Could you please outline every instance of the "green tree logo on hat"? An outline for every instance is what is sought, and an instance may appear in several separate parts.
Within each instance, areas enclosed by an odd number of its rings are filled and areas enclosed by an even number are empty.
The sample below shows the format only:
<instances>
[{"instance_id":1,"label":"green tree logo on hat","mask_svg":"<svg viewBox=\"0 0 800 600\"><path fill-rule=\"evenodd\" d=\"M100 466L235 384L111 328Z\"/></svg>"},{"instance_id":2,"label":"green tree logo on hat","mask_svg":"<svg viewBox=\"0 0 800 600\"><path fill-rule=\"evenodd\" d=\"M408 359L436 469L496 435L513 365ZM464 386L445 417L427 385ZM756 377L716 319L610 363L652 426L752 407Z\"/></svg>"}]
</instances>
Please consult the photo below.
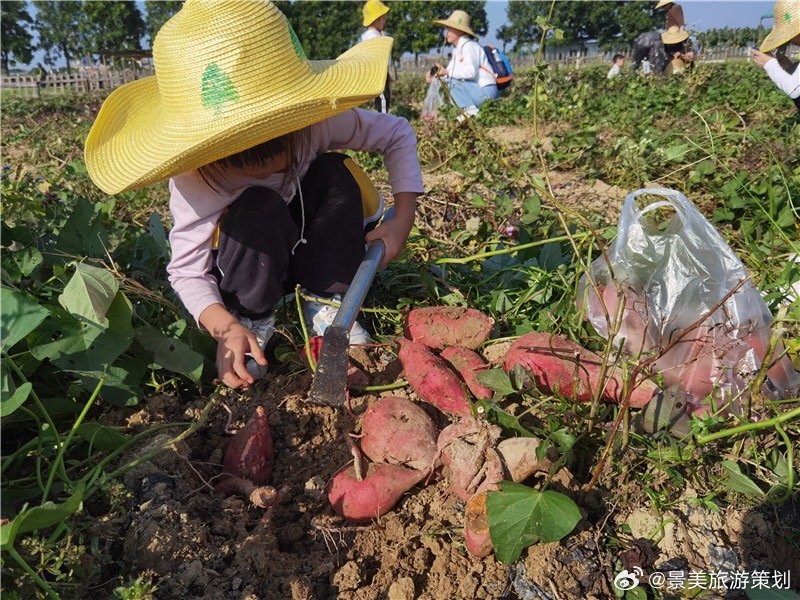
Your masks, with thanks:
<instances>
[{"instance_id":1,"label":"green tree logo on hat","mask_svg":"<svg viewBox=\"0 0 800 600\"><path fill-rule=\"evenodd\" d=\"M214 63L211 63L205 70L202 77L201 94L202 102L203 106L212 108L217 115L221 114L223 107L226 103L239 101L239 97L235 87L229 76Z\"/></svg>"}]
</instances>

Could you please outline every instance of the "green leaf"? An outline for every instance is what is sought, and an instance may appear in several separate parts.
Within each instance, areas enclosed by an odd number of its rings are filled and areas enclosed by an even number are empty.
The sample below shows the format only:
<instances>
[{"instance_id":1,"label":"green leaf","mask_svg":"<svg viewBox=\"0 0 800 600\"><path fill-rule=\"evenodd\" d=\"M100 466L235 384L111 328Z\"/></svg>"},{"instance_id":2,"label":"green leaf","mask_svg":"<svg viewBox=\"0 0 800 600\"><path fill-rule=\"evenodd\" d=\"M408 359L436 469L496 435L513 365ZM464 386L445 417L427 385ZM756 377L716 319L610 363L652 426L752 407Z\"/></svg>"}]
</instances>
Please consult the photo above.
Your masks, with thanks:
<instances>
[{"instance_id":1,"label":"green leaf","mask_svg":"<svg viewBox=\"0 0 800 600\"><path fill-rule=\"evenodd\" d=\"M133 330L131 324L132 306L122 292L118 292L107 312L108 327L104 328L94 323L77 320L63 313L59 318L52 318L36 331L36 338L31 340L31 354L39 360L48 359L58 367L64 370L100 376L129 347L133 337Z\"/></svg>"},{"instance_id":2,"label":"green leaf","mask_svg":"<svg viewBox=\"0 0 800 600\"><path fill-rule=\"evenodd\" d=\"M0 350L6 352L40 325L51 312L39 305L37 301L26 295L3 286L0 289L0 331Z\"/></svg>"},{"instance_id":3,"label":"green leaf","mask_svg":"<svg viewBox=\"0 0 800 600\"><path fill-rule=\"evenodd\" d=\"M504 397L516 393L517 390L514 388L508 375L502 368L494 368L484 370L477 373L477 377L478 381L495 391L499 396Z\"/></svg>"},{"instance_id":4,"label":"green leaf","mask_svg":"<svg viewBox=\"0 0 800 600\"><path fill-rule=\"evenodd\" d=\"M72 314L104 327L108 326L106 315L119 289L119 284L113 274L105 270L82 263L76 263L76 271L65 287L63 292L59 297L59 302L66 310Z\"/></svg>"},{"instance_id":5,"label":"green leaf","mask_svg":"<svg viewBox=\"0 0 800 600\"><path fill-rule=\"evenodd\" d=\"M726 476L724 482L726 487L733 491L749 495L764 496L765 494L755 482L746 475L742 473L738 464L732 461L727 460L723 460L721 465L725 471Z\"/></svg>"},{"instance_id":6,"label":"green leaf","mask_svg":"<svg viewBox=\"0 0 800 600\"><path fill-rule=\"evenodd\" d=\"M76 433L82 438L88 442L96 449L109 452L117 449L123 446L128 442L130 438L115 429L92 422L87 422L82 424L77 428Z\"/></svg>"},{"instance_id":7,"label":"green leaf","mask_svg":"<svg viewBox=\"0 0 800 600\"><path fill-rule=\"evenodd\" d=\"M4 389L0 394L0 417L4 418L12 414L26 401L30 394L33 386L30 382L25 382L18 387L9 396Z\"/></svg>"},{"instance_id":8,"label":"green leaf","mask_svg":"<svg viewBox=\"0 0 800 600\"><path fill-rule=\"evenodd\" d=\"M149 222L149 233L156 244L162 257L168 255L168 244L166 231L162 222L160 216L157 212L153 212L150 217Z\"/></svg>"},{"instance_id":9,"label":"green leaf","mask_svg":"<svg viewBox=\"0 0 800 600\"><path fill-rule=\"evenodd\" d=\"M177 339L168 337L152 327L144 327L136 330L136 338L145 348L153 352L155 362L160 366L171 371L185 375L195 382L199 382L202 372L204 359L202 355L194 351L188 345Z\"/></svg>"},{"instance_id":10,"label":"green leaf","mask_svg":"<svg viewBox=\"0 0 800 600\"><path fill-rule=\"evenodd\" d=\"M501 491L489 491L487 498L487 512L492 543L498 560L506 564L510 564L519 558L524 548L538 542L547 542L561 539L570 533L581 519L580 511L577 506L569 497L551 490L540 492L524 485L508 482L501 482Z\"/></svg>"},{"instance_id":11,"label":"green leaf","mask_svg":"<svg viewBox=\"0 0 800 600\"><path fill-rule=\"evenodd\" d=\"M44 528L60 523L81 509L85 491L84 483L79 483L76 490L70 498L60 504L48 501L39 506L24 509L10 522L0 527L0 546L6 548L13 545L17 535Z\"/></svg>"},{"instance_id":12,"label":"green leaf","mask_svg":"<svg viewBox=\"0 0 800 600\"><path fill-rule=\"evenodd\" d=\"M56 246L63 255L100 257L105 256L108 246L108 235L100 220L95 218L93 206L84 198L79 198L69 218L60 231Z\"/></svg>"},{"instance_id":13,"label":"green leaf","mask_svg":"<svg viewBox=\"0 0 800 600\"><path fill-rule=\"evenodd\" d=\"M505 430L514 432L518 434L522 437L536 437L536 433L525 428L521 424L518 418L502 410L494 402L483 400L475 402L476 409L482 409L484 418L490 423L499 426Z\"/></svg>"}]
</instances>

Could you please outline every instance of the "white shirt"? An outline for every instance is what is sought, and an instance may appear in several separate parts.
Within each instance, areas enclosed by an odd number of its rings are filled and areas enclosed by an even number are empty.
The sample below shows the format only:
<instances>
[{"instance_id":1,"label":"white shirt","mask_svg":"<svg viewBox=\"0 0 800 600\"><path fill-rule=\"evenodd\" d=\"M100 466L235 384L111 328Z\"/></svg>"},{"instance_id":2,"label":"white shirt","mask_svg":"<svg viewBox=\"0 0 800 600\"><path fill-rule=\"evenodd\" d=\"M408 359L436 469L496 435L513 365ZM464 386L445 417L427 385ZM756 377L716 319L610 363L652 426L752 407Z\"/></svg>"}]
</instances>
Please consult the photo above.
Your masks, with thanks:
<instances>
[{"instance_id":1,"label":"white shirt","mask_svg":"<svg viewBox=\"0 0 800 600\"><path fill-rule=\"evenodd\" d=\"M361 34L360 41L364 41L381 37L385 36L385 33L376 29L376 28L370 26ZM391 70L391 57L389 60L389 70Z\"/></svg>"},{"instance_id":2,"label":"white shirt","mask_svg":"<svg viewBox=\"0 0 800 600\"><path fill-rule=\"evenodd\" d=\"M475 81L481 86L496 85L496 79L490 67L484 51L480 44L468 35L462 35L459 39L447 67L448 76L454 79L471 81Z\"/></svg>"},{"instance_id":3,"label":"white shirt","mask_svg":"<svg viewBox=\"0 0 800 600\"><path fill-rule=\"evenodd\" d=\"M614 77L620 73L620 66L616 64L614 64L609 70L607 75L607 79L613 78Z\"/></svg>"},{"instance_id":4,"label":"white shirt","mask_svg":"<svg viewBox=\"0 0 800 600\"><path fill-rule=\"evenodd\" d=\"M800 66L795 68L794 73L790 74L783 69L774 57L766 63L764 68L771 80L785 93L792 99L800 97Z\"/></svg>"}]
</instances>

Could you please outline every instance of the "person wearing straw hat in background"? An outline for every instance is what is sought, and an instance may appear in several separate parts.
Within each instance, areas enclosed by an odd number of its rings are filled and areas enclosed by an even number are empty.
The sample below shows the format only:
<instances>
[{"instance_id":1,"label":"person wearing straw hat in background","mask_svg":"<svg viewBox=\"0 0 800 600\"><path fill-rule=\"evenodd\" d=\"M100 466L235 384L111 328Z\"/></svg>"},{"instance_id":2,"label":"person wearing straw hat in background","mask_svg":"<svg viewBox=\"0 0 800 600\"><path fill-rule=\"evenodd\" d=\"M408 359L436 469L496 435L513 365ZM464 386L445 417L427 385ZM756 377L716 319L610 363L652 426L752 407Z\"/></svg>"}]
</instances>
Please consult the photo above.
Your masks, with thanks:
<instances>
[{"instance_id":1,"label":"person wearing straw hat in background","mask_svg":"<svg viewBox=\"0 0 800 600\"><path fill-rule=\"evenodd\" d=\"M796 63L792 63L785 55L785 49L790 44L800 45L800 0L780 0L775 3L773 12L774 22L772 30L763 41L759 50L751 49L753 59L758 66L764 69L772 81L793 100L800 112L800 66ZM777 50L774 56L768 53Z\"/></svg>"},{"instance_id":2,"label":"person wearing straw hat in background","mask_svg":"<svg viewBox=\"0 0 800 600\"><path fill-rule=\"evenodd\" d=\"M685 28L684 16L682 7L678 4L669 0L659 0L654 8L658 10L666 7L665 22L665 30L668 30L672 27L677 27L681 29Z\"/></svg>"},{"instance_id":3,"label":"person wearing straw hat in background","mask_svg":"<svg viewBox=\"0 0 800 600\"><path fill-rule=\"evenodd\" d=\"M694 58L694 54L689 41L689 35L687 31L676 26L672 26L665 32L660 35L662 39L667 57L671 59L664 69L664 73L668 75L673 74L679 74L685 71L687 67L691 64Z\"/></svg>"},{"instance_id":4,"label":"person wearing straw hat in background","mask_svg":"<svg viewBox=\"0 0 800 600\"><path fill-rule=\"evenodd\" d=\"M345 292L365 253L365 242L381 238L386 246L384 265L401 253L414 220L417 197L423 190L414 132L404 118L355 108L382 91L392 42L388 36L360 43L332 61L309 61L284 15L267 0L187 0L179 12L160 29L153 46L156 74L119 87L104 101L85 142L86 167L95 184L109 194L135 189L169 178L172 256L168 268L170 282L188 311L217 340L217 367L221 381L232 388L248 388L266 367L265 346L275 327L275 307L296 283L324 297ZM362 195L363 173L343 154L327 152L338 148L382 153L395 201L396 215L365 234ZM319 336L332 321L336 308L317 301L305 304L306 318ZM354 325L350 343L369 339L365 331Z\"/></svg>"},{"instance_id":5,"label":"person wearing straw hat in background","mask_svg":"<svg viewBox=\"0 0 800 600\"><path fill-rule=\"evenodd\" d=\"M437 66L435 75L432 71L427 77L429 84L434 76L444 78L454 102L469 116L477 115L480 106L486 101L496 99L499 95L495 77L489 65L484 50L476 40L477 36L471 28L469 15L464 10L454 10L447 19L434 21L434 23L443 27L446 41L454 47L453 52L447 67Z\"/></svg>"},{"instance_id":6,"label":"person wearing straw hat in background","mask_svg":"<svg viewBox=\"0 0 800 600\"><path fill-rule=\"evenodd\" d=\"M388 16L389 8L379 0L367 0L362 9L363 21L363 25L366 29L361 35L360 40L364 41L385 36L385 28ZM388 113L391 96L389 71L391 67L391 58L387 70L387 77L383 93L375 99L375 107L379 112Z\"/></svg>"}]
</instances>

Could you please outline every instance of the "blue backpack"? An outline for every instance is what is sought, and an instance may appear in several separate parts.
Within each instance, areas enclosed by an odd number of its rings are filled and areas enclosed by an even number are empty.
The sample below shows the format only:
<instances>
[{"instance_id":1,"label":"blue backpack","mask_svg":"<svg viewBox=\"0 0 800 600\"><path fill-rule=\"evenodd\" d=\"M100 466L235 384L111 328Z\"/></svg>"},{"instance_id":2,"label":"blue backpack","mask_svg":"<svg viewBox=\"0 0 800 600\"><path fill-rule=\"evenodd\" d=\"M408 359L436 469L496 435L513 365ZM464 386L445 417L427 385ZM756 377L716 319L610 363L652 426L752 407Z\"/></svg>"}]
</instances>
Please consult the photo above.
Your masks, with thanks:
<instances>
[{"instance_id":1,"label":"blue backpack","mask_svg":"<svg viewBox=\"0 0 800 600\"><path fill-rule=\"evenodd\" d=\"M490 45L484 45L483 49L486 55L490 68L495 76L498 89L502 90L510 86L514 78L513 70L510 61L504 52Z\"/></svg>"}]
</instances>

